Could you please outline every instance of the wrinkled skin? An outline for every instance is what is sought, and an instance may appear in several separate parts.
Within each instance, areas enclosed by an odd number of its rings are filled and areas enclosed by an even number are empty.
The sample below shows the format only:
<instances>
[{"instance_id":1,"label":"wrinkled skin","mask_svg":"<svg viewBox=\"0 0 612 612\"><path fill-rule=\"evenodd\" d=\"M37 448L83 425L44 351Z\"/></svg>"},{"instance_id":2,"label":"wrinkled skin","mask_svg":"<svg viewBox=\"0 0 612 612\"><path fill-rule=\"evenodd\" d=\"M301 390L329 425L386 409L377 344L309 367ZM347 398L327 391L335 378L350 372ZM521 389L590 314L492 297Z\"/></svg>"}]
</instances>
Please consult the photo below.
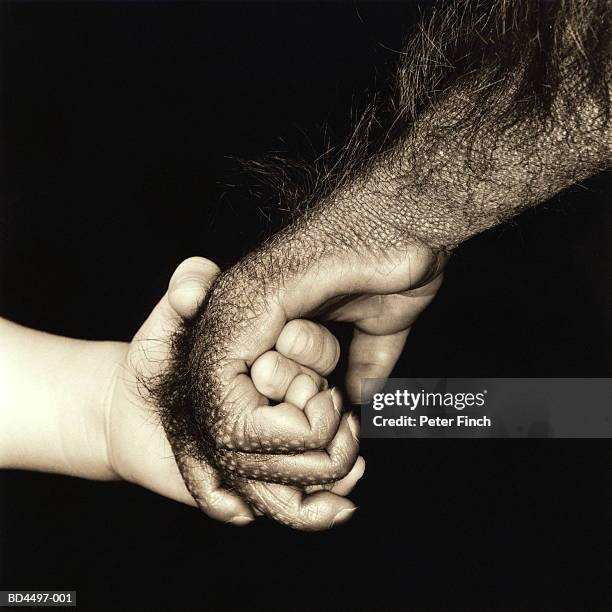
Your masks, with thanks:
<instances>
[{"instance_id":1,"label":"wrinkled skin","mask_svg":"<svg viewBox=\"0 0 612 612\"><path fill-rule=\"evenodd\" d=\"M257 359L275 347L287 357L302 349L299 338L287 344L281 331L288 321L309 318L321 311L324 319L350 322L356 325L349 355L348 391L352 401L359 400L361 377L387 377L402 350L412 323L433 298L441 282L440 270L445 257L410 239L376 252L363 249L364 239L356 239L353 246L344 238L335 241L318 227L332 227L324 216L309 219L287 229L274 240L219 277L197 322L187 337L189 345L187 377L176 384L191 391L185 402L198 407L196 414L203 427L192 433L206 444L187 453L176 443L174 449L192 495L205 507L196 479L188 477L198 456L209 457L231 487L260 512L299 529L321 530L345 519L354 508L351 503L331 491L306 492L303 488L338 481L347 475L357 459L358 445L345 443L349 431L355 440L358 432L354 416L343 414L341 397L335 390L322 390L301 409L287 402L270 407L265 389L256 389L248 373ZM315 368L324 375L330 368L320 363ZM390 244L380 227L379 239L384 245Z\"/></svg>"},{"instance_id":2,"label":"wrinkled skin","mask_svg":"<svg viewBox=\"0 0 612 612\"><path fill-rule=\"evenodd\" d=\"M345 519L354 507L328 490L308 494L305 486L337 481L351 469L357 453L339 442L355 425L341 409L337 393L323 389L301 409L287 402L272 407L248 374L257 358L276 346L291 354L291 347L278 347L280 331L287 322L298 318L346 321L354 324L347 383L349 400L359 400L359 379L388 376L405 344L410 328L440 287L442 269L452 247L610 165L612 154L608 86L610 17L609 2L570 0L542 4L520 0L496 0L489 3L458 2L460 8L424 25L419 43L411 43L399 69L399 99L387 148L296 219L292 224L219 277L199 314L177 339L173 361L157 393L163 421L190 493L204 507L206 502L192 473L199 460L208 459L229 486L258 511L292 527L311 530L327 528ZM470 57L456 43L461 37L481 51ZM450 59L437 56L441 49L450 54L454 43L460 56L455 67ZM450 66L448 83L435 71L446 62ZM429 107L416 110L425 99Z\"/></svg>"}]
</instances>

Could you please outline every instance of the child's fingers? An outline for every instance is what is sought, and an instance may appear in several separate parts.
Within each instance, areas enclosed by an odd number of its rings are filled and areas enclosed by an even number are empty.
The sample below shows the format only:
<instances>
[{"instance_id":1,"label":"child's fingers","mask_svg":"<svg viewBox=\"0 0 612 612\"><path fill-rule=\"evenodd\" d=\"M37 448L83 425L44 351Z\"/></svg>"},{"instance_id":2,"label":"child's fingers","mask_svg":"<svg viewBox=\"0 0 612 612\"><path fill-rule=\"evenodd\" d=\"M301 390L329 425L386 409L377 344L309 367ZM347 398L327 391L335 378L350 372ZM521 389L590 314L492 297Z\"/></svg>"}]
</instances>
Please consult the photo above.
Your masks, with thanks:
<instances>
[{"instance_id":1,"label":"child's fingers","mask_svg":"<svg viewBox=\"0 0 612 612\"><path fill-rule=\"evenodd\" d=\"M300 374L305 374L309 376L319 389L328 388L323 379L314 371L282 355L276 351L268 351L256 360L252 366L250 374L256 389L267 398L274 400L283 400L292 381Z\"/></svg>"},{"instance_id":2,"label":"child's fingers","mask_svg":"<svg viewBox=\"0 0 612 612\"><path fill-rule=\"evenodd\" d=\"M193 317L197 311L212 283L220 272L219 268L213 261L200 257L190 257L182 262L176 269L169 282L168 299L171 306L178 316L185 319Z\"/></svg>"},{"instance_id":3,"label":"child's fingers","mask_svg":"<svg viewBox=\"0 0 612 612\"><path fill-rule=\"evenodd\" d=\"M297 374L287 389L284 400L290 403L301 409L304 409L308 401L320 390L313 378L306 374Z\"/></svg>"},{"instance_id":4,"label":"child's fingers","mask_svg":"<svg viewBox=\"0 0 612 612\"><path fill-rule=\"evenodd\" d=\"M335 482L321 485L310 485L303 488L307 493L311 493L322 490L327 490L338 495L346 496L350 494L365 472L366 463L363 457L359 456L353 467L347 476Z\"/></svg>"},{"instance_id":5,"label":"child's fingers","mask_svg":"<svg viewBox=\"0 0 612 612\"><path fill-rule=\"evenodd\" d=\"M286 357L304 366L311 368L324 377L335 369L340 353L340 347L338 341L332 333L323 326L308 320L298 319L291 321L285 325L276 342L276 349Z\"/></svg>"},{"instance_id":6,"label":"child's fingers","mask_svg":"<svg viewBox=\"0 0 612 612\"><path fill-rule=\"evenodd\" d=\"M168 355L169 345L168 338L179 322L179 318L186 318L193 315L200 305L213 281L219 273L219 268L212 261L199 257L192 257L182 262L175 271L170 281L168 291L158 303L135 336L133 341L139 343L143 348L144 361L142 374L149 376L157 375L164 366Z\"/></svg>"},{"instance_id":7,"label":"child's fingers","mask_svg":"<svg viewBox=\"0 0 612 612\"><path fill-rule=\"evenodd\" d=\"M343 496L349 495L352 491L365 472L366 463L363 457L359 456L352 469L346 477L334 483L329 490L333 493Z\"/></svg>"}]
</instances>

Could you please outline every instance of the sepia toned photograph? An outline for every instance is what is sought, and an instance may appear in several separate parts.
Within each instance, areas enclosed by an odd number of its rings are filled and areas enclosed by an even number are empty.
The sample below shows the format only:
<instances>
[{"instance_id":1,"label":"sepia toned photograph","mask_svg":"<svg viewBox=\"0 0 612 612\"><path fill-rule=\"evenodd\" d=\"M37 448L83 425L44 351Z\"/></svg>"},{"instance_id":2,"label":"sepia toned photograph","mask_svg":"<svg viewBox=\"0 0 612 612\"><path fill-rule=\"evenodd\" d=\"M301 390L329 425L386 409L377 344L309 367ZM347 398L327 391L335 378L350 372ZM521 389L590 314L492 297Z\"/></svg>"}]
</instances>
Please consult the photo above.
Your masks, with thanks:
<instances>
[{"instance_id":1,"label":"sepia toned photograph","mask_svg":"<svg viewBox=\"0 0 612 612\"><path fill-rule=\"evenodd\" d=\"M612 156L612 0L46 0L0 0L0 608L71 607L85 610L210 611L594 612L612 610Z\"/></svg>"}]
</instances>

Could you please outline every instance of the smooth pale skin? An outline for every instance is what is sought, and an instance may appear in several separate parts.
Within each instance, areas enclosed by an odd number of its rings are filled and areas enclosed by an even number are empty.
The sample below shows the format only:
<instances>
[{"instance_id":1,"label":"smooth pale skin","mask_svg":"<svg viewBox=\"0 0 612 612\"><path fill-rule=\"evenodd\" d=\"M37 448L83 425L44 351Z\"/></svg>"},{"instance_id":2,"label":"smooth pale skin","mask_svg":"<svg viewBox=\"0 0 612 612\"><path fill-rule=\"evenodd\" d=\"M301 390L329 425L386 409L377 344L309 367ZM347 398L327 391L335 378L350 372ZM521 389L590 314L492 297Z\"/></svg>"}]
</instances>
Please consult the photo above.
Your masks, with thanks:
<instances>
[{"instance_id":1,"label":"smooth pale skin","mask_svg":"<svg viewBox=\"0 0 612 612\"><path fill-rule=\"evenodd\" d=\"M143 399L138 386L136 372L153 375L163 367L168 353L168 338L182 318L192 317L220 269L212 262L196 256L183 262L174 273L168 290L130 343L82 341L31 330L0 318L0 326L0 467L51 472L99 480L126 479L174 500L195 506L195 501L186 489L169 444L151 406ZM308 321L294 321L283 331L286 348L267 353L253 365L252 377L256 385L272 399L283 399L301 408L327 384L323 377L335 367L338 356L338 341L324 328ZM244 501L221 486L215 470L204 464L201 469L206 512L213 518L238 525L247 524L254 519L253 511ZM325 492L336 502L339 511L354 507L341 497L349 493L364 472L365 463L360 456L346 478L325 487L334 493ZM320 491L323 487L308 487L308 493Z\"/></svg>"}]
</instances>

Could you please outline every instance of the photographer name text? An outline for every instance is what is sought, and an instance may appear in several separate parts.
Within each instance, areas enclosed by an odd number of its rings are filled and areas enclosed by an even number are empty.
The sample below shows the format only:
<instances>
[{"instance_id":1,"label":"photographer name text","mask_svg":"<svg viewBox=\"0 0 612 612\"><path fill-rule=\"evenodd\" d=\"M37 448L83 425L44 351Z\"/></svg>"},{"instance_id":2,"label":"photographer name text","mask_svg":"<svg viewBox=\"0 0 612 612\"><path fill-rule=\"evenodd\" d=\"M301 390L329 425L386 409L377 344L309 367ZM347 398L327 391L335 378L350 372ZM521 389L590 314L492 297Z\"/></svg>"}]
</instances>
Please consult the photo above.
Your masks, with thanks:
<instances>
[{"instance_id":1,"label":"photographer name text","mask_svg":"<svg viewBox=\"0 0 612 612\"><path fill-rule=\"evenodd\" d=\"M446 409L450 408L459 411L469 408L481 408L485 405L487 390L476 393L447 393L419 391L398 390L391 393L374 393L371 406L376 411L380 411L386 408L403 408L411 412L421 409L432 408ZM444 428L463 427L474 428L488 428L492 426L492 420L486 416L471 416L460 414L453 416L446 415L442 416L408 414L390 417L376 414L372 418L372 424L376 427L403 427Z\"/></svg>"}]
</instances>

